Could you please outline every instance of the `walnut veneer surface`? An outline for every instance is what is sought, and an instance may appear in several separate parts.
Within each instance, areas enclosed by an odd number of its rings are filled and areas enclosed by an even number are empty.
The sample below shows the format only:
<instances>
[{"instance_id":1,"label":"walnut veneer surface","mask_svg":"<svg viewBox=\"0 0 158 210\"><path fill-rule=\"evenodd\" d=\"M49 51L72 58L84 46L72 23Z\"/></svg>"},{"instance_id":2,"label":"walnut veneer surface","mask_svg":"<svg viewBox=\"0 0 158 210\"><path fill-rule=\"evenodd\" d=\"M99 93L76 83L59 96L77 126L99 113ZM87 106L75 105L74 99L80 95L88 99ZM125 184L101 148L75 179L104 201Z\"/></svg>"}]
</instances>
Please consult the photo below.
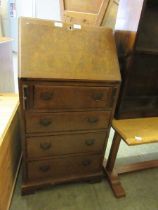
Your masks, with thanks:
<instances>
[{"instance_id":1,"label":"walnut veneer surface","mask_svg":"<svg viewBox=\"0 0 158 210\"><path fill-rule=\"evenodd\" d=\"M55 79L82 80L113 80L117 81L120 80L120 75L118 71L118 62L116 56L115 46L113 38L111 29L107 29L103 27L90 27L82 26L82 30L75 29L70 24L63 23L63 27L54 27L54 23L50 21L31 19L22 18L20 22L21 26L20 31L21 36L20 39L20 61L19 65L20 69L19 73L19 77L26 78L43 78L47 79L51 78Z\"/></svg>"},{"instance_id":2,"label":"walnut veneer surface","mask_svg":"<svg viewBox=\"0 0 158 210\"><path fill-rule=\"evenodd\" d=\"M113 116L120 83L120 76L113 37L110 29L94 27L83 27L80 29L74 29L73 26L65 24L61 27L56 27L52 21L45 21L36 19L22 18L20 21L20 42L19 83L21 107L21 111L23 118L22 126L23 128L23 176L22 193L28 193L41 187L53 184L74 181L97 179L102 176L102 165L111 122Z\"/></svg>"}]
</instances>

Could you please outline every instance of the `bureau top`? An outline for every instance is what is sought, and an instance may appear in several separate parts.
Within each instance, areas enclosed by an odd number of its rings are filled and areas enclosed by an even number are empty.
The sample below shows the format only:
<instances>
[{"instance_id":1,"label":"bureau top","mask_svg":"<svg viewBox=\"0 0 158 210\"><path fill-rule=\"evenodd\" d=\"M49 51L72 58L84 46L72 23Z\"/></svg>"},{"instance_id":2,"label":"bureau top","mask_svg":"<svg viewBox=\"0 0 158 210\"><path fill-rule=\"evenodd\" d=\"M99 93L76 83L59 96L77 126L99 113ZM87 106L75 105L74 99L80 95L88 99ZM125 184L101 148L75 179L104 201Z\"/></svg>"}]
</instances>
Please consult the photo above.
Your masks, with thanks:
<instances>
[{"instance_id":1,"label":"bureau top","mask_svg":"<svg viewBox=\"0 0 158 210\"><path fill-rule=\"evenodd\" d=\"M46 20L27 18L21 18L19 22L19 78L39 78L59 80L63 80L108 81L120 81L120 75L118 62L112 30L104 27L95 27L74 25Z\"/></svg>"}]
</instances>

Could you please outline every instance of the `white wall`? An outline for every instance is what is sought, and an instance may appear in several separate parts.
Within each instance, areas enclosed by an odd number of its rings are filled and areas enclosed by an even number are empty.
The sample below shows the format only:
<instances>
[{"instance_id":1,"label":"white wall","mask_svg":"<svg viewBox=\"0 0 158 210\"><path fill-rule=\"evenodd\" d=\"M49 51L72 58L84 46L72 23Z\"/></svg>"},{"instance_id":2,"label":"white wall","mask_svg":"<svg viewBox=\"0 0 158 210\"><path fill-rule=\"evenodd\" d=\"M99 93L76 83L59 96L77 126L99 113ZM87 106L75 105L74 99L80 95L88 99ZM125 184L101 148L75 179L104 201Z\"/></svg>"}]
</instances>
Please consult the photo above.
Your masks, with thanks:
<instances>
[{"instance_id":1,"label":"white wall","mask_svg":"<svg viewBox=\"0 0 158 210\"><path fill-rule=\"evenodd\" d=\"M34 17L43 19L56 20L60 20L60 9L59 0L1 0L1 2L2 4L0 12L1 11L3 26L4 35L7 36L11 37L15 40L13 43L13 51L17 51L18 47L17 45L18 41L18 18L21 16L30 17ZM14 2L16 5L16 14L14 17L10 17L9 10L9 4Z\"/></svg>"},{"instance_id":2,"label":"white wall","mask_svg":"<svg viewBox=\"0 0 158 210\"><path fill-rule=\"evenodd\" d=\"M31 0L16 0L17 15L18 17L20 16L33 17L33 2L35 1Z\"/></svg>"},{"instance_id":3,"label":"white wall","mask_svg":"<svg viewBox=\"0 0 158 210\"><path fill-rule=\"evenodd\" d=\"M36 0L35 3L36 1L35 8L35 16L39 18L45 19L60 20L60 9L59 0Z\"/></svg>"},{"instance_id":4,"label":"white wall","mask_svg":"<svg viewBox=\"0 0 158 210\"><path fill-rule=\"evenodd\" d=\"M54 20L60 20L60 9L59 0L16 0L17 10L18 17L19 16L34 17L38 18Z\"/></svg>"},{"instance_id":5,"label":"white wall","mask_svg":"<svg viewBox=\"0 0 158 210\"><path fill-rule=\"evenodd\" d=\"M1 0L0 12L1 20L1 25L2 23L1 28L2 32L1 30L2 35L9 36L10 32L9 22L8 13L8 9L7 11L8 6L7 4L7 0Z\"/></svg>"}]
</instances>

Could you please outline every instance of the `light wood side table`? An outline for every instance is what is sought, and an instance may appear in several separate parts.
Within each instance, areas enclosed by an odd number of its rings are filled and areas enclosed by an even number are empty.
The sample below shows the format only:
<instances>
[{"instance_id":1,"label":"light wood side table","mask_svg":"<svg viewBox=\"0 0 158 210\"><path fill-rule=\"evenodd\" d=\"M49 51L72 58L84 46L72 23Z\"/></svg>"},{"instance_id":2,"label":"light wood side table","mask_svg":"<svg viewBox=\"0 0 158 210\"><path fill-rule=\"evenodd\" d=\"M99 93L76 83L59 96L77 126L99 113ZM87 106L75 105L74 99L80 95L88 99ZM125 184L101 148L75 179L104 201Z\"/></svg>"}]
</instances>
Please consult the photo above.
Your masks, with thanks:
<instances>
[{"instance_id":1,"label":"light wood side table","mask_svg":"<svg viewBox=\"0 0 158 210\"><path fill-rule=\"evenodd\" d=\"M119 179L119 174L141 170L146 169L158 167L158 160L153 160L126 165L122 166L117 169L115 167L115 163L121 140L122 138L126 144L130 146L137 145L152 143L154 143L158 142L158 117L154 117L152 118L139 118L135 119L117 120L113 120L112 125L113 129L115 130L115 134L113 140L109 156L105 168L105 172L108 178L110 184L115 196L119 198L125 196L125 192L123 188Z\"/></svg>"}]
</instances>

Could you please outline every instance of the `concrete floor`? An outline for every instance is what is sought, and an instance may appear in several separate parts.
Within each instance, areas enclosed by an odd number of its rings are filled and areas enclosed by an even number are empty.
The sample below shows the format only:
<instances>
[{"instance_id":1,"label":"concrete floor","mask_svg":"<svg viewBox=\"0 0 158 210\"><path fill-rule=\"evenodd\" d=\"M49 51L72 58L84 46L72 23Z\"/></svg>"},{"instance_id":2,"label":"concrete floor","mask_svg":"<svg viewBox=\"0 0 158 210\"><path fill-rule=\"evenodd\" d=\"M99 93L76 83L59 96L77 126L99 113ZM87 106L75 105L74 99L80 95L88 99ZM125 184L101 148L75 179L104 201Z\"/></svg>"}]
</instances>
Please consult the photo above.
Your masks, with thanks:
<instances>
[{"instance_id":1,"label":"concrete floor","mask_svg":"<svg viewBox=\"0 0 158 210\"><path fill-rule=\"evenodd\" d=\"M114 197L107 181L108 180L103 180L102 182L94 184L83 183L75 184L71 184L63 185L52 187L48 189L38 191L34 194L27 196L20 196L20 190L21 176L19 176L11 206L10 210L158 210L158 169L153 169L121 176L121 181L126 191L127 195L125 198L117 199Z\"/></svg>"}]
</instances>

